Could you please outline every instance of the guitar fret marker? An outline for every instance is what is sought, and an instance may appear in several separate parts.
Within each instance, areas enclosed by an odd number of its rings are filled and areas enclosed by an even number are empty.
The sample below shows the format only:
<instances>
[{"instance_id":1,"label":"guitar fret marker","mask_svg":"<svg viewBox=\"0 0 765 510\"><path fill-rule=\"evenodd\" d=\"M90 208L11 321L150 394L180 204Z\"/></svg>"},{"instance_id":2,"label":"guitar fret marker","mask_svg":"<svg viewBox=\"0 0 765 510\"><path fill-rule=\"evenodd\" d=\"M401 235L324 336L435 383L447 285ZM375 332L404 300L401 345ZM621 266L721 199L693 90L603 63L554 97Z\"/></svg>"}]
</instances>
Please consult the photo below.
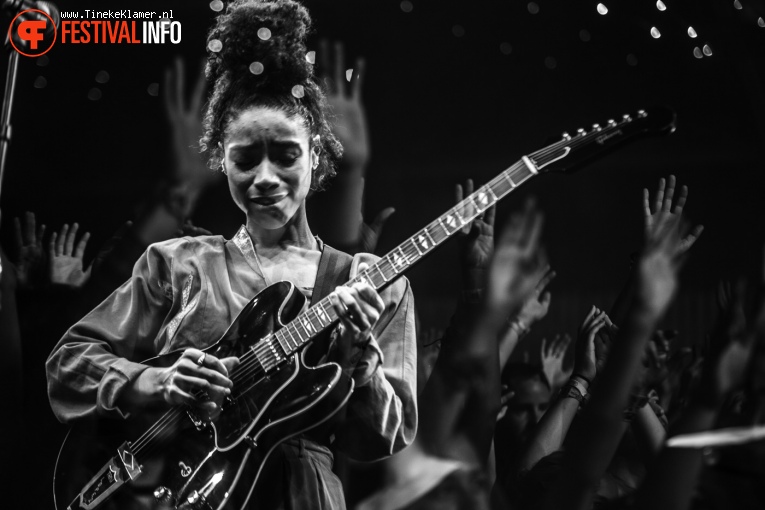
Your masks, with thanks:
<instances>
[{"instance_id":1,"label":"guitar fret marker","mask_svg":"<svg viewBox=\"0 0 765 510\"><path fill-rule=\"evenodd\" d=\"M456 220L452 214L448 214L446 217L446 224L453 228L458 228L456 224Z\"/></svg>"}]
</instances>

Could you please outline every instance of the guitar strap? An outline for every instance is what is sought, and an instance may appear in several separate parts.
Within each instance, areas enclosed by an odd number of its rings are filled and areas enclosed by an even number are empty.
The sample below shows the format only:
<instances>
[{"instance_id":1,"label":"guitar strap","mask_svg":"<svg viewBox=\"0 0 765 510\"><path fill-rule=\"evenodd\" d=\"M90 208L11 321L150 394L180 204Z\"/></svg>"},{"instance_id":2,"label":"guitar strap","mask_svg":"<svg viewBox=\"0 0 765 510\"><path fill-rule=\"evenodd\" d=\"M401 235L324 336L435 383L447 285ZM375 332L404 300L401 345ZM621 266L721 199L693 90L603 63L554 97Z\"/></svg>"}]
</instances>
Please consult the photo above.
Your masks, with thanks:
<instances>
[{"instance_id":1,"label":"guitar strap","mask_svg":"<svg viewBox=\"0 0 765 510\"><path fill-rule=\"evenodd\" d=\"M323 298L333 291L336 287L345 283L350 279L350 270L353 259L351 255L337 250L324 243L322 254L320 258L317 276L311 299L311 306L315 305Z\"/></svg>"}]
</instances>

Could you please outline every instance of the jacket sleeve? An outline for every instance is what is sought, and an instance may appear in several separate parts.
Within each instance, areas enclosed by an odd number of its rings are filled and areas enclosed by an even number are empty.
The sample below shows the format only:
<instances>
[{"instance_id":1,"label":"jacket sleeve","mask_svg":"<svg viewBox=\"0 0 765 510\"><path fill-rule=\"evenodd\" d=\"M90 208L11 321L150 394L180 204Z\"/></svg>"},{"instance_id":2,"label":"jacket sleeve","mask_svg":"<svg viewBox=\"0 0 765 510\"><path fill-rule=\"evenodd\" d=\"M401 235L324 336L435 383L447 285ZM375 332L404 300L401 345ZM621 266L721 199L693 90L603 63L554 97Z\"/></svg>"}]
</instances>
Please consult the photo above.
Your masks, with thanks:
<instances>
[{"instance_id":1,"label":"jacket sleeve","mask_svg":"<svg viewBox=\"0 0 765 510\"><path fill-rule=\"evenodd\" d=\"M97 417L126 418L128 414L117 406L117 401L126 384L136 379L147 366L137 362L155 355L158 351L155 342L161 327L172 306L171 252L177 241L150 246L135 264L131 278L79 322L70 328L54 348L46 363L49 397L52 409L59 421L69 424L82 419Z\"/></svg>"},{"instance_id":2,"label":"jacket sleeve","mask_svg":"<svg viewBox=\"0 0 765 510\"><path fill-rule=\"evenodd\" d=\"M345 420L338 431L337 438L339 448L355 460L370 461L389 456L403 449L413 441L417 428L416 373L416 341L414 300L408 279L402 278L379 293L385 304L384 312L372 332L374 337L357 367L353 377L357 385L347 405ZM359 260L357 255L351 274L353 274ZM362 261L371 263L362 256Z\"/></svg>"}]
</instances>

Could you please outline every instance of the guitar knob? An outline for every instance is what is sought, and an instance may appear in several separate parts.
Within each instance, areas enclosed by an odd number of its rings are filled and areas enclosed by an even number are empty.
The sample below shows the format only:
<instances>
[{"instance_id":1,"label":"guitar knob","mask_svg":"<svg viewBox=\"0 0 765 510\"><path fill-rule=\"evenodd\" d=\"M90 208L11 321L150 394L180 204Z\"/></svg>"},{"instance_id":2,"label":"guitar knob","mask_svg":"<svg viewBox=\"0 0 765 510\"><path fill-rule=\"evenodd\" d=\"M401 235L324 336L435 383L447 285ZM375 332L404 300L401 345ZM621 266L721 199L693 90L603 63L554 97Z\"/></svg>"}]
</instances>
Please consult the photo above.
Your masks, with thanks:
<instances>
[{"instance_id":1,"label":"guitar knob","mask_svg":"<svg viewBox=\"0 0 765 510\"><path fill-rule=\"evenodd\" d=\"M639 110L638 113L638 118L643 118L647 117L647 112L646 114L645 110Z\"/></svg>"},{"instance_id":2,"label":"guitar knob","mask_svg":"<svg viewBox=\"0 0 765 510\"><path fill-rule=\"evenodd\" d=\"M592 127L594 131L599 131L601 130L601 126L599 124L595 123Z\"/></svg>"},{"instance_id":3,"label":"guitar knob","mask_svg":"<svg viewBox=\"0 0 765 510\"><path fill-rule=\"evenodd\" d=\"M154 492L154 497L157 502L162 503L167 503L171 501L173 496L172 491L166 487L160 485Z\"/></svg>"},{"instance_id":4,"label":"guitar knob","mask_svg":"<svg viewBox=\"0 0 765 510\"><path fill-rule=\"evenodd\" d=\"M571 135L566 132L563 132L562 135L563 140L567 140L565 141L571 140Z\"/></svg>"},{"instance_id":5,"label":"guitar knob","mask_svg":"<svg viewBox=\"0 0 765 510\"><path fill-rule=\"evenodd\" d=\"M581 136L582 136L586 135L586 131L582 128L580 128L577 130L577 134Z\"/></svg>"}]
</instances>

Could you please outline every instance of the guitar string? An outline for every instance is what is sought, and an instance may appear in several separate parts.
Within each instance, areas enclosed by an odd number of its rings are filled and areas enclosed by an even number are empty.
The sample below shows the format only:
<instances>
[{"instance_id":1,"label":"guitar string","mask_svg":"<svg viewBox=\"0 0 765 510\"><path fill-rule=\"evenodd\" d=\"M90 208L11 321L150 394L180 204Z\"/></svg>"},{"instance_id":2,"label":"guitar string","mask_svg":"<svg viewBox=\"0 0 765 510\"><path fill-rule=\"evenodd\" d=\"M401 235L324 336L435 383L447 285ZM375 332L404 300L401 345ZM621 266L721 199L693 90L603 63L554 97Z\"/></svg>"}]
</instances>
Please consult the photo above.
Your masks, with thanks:
<instances>
[{"instance_id":1,"label":"guitar string","mask_svg":"<svg viewBox=\"0 0 765 510\"><path fill-rule=\"evenodd\" d=\"M270 337L261 341L241 357L242 363L232 375L232 382L240 384L249 379L253 379L278 365L278 359L268 359L270 366L263 366L258 355L262 357L270 351L273 346L272 340L277 340L279 347L289 355L277 337L278 331ZM436 220L420 231L427 236L434 244L424 253L419 252L414 245L414 239L419 233L405 241L390 253L400 250L408 261L411 257L416 261L438 245L452 236L459 228L449 232L440 221ZM170 428L182 415L182 411L179 407L169 412L136 441L134 454L142 453L151 446L153 442L168 434ZM470 216L474 217L482 212L475 201L475 196L484 188L481 188L458 204L449 210L456 214L461 210L464 215L467 206L472 210ZM316 316L316 306L311 308L286 325L284 329L291 328L298 336L300 342L295 341L292 335L296 348L305 343L297 328L301 316L308 320L315 329L311 315L312 311ZM521 167L516 163L489 182L485 187L490 187L495 195L493 188L505 178L505 172L509 176ZM434 231L439 224L445 231L446 236L436 241L430 231ZM396 278L401 271L395 271L395 265L391 263L388 254L380 261L386 261L395 272L390 275L392 279ZM385 282L380 282L380 287L389 280L382 267L376 267ZM251 385L240 391L240 396L255 386L261 381L255 381ZM374 282L370 269L362 275L368 280ZM512 191L532 175L528 175L525 179L515 184L508 192ZM286 335L282 334L282 338L288 346L292 349ZM541 151L549 154L558 148L552 148L548 151ZM463 226L473 219L464 220ZM303 329L309 333L308 329L303 324ZM319 321L323 329L327 326ZM324 299L316 305L322 305ZM496 200L504 198L504 194ZM331 317L324 309L325 314Z\"/></svg>"}]
</instances>

